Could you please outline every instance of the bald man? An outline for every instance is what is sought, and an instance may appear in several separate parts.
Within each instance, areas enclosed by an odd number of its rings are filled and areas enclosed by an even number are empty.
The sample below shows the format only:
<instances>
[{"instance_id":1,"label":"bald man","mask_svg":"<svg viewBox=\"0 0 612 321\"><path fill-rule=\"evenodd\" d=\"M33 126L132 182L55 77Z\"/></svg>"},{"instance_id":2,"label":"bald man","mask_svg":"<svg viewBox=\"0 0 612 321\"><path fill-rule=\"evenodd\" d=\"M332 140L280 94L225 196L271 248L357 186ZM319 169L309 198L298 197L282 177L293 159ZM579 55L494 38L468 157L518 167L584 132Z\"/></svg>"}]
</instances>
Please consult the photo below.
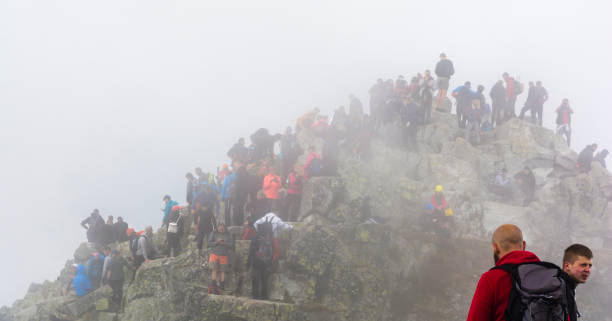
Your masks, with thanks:
<instances>
[{"instance_id":1,"label":"bald man","mask_svg":"<svg viewBox=\"0 0 612 321\"><path fill-rule=\"evenodd\" d=\"M510 274L500 269L493 269L483 274L479 281L472 301L467 320L470 321L503 321L505 312L508 304L509 295L512 287L512 283ZM518 264L525 263L540 262L539 258L534 254L525 250L526 245L521 231L516 225L506 224L497 228L492 237L492 244L495 266L500 266L506 264Z\"/></svg>"}]
</instances>

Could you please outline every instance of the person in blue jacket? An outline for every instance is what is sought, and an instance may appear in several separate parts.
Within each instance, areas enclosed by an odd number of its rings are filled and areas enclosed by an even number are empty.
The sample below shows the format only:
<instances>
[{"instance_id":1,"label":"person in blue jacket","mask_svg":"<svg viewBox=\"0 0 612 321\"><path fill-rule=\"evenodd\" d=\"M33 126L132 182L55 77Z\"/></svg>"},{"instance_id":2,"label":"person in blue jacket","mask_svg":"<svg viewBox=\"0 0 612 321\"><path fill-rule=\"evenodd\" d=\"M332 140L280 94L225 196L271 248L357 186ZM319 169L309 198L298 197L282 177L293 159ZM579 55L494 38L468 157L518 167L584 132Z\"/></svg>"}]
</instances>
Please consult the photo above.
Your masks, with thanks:
<instances>
[{"instance_id":1,"label":"person in blue jacket","mask_svg":"<svg viewBox=\"0 0 612 321\"><path fill-rule=\"evenodd\" d=\"M87 278L85 265L80 264L77 268L77 273L73 280L73 285L75 292L78 297L82 297L90 292L92 288L88 278Z\"/></svg>"},{"instance_id":2,"label":"person in blue jacket","mask_svg":"<svg viewBox=\"0 0 612 321\"><path fill-rule=\"evenodd\" d=\"M168 223L167 221L169 213L170 213L173 207L178 205L177 201L172 200L170 196L169 195L165 195L163 199L164 203L165 201L165 206L162 210L164 214L163 217L162 221L162 225L167 225Z\"/></svg>"},{"instance_id":3,"label":"person in blue jacket","mask_svg":"<svg viewBox=\"0 0 612 321\"><path fill-rule=\"evenodd\" d=\"M467 109L471 107L473 99L478 98L475 92L471 90L471 83L467 80L464 85L460 86L453 90L452 95L456 100L456 108L458 124L459 128L466 128L467 122L466 113Z\"/></svg>"}]
</instances>

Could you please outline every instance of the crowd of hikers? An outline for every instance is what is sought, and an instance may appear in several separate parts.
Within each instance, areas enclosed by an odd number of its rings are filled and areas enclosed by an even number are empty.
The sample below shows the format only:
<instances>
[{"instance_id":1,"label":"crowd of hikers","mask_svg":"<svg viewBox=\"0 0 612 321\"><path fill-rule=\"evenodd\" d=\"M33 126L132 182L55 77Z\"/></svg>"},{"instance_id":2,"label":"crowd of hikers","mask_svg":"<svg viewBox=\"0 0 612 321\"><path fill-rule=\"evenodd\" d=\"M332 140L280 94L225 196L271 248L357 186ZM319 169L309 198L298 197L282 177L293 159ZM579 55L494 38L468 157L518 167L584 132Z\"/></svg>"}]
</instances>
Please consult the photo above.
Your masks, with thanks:
<instances>
[{"instance_id":1,"label":"crowd of hikers","mask_svg":"<svg viewBox=\"0 0 612 321\"><path fill-rule=\"evenodd\" d=\"M331 118L321 114L317 107L299 118L294 129L288 126L283 134L271 134L263 127L250 136L250 146L240 137L227 153L230 163L222 165L215 173L204 172L200 167L186 174L186 205L182 206L169 195L163 197L161 224L166 233L166 252L161 254L153 239L153 230L150 225L138 233L119 217L116 223L111 215L105 222L97 209L80 224L87 229L87 239L98 248L87 265L74 265L74 278L70 284L77 296L82 296L104 284L113 287L113 298L121 302L124 279L123 268L136 269L145 262L164 256L177 256L181 253L180 240L184 234L193 231L200 263L206 246L209 257L202 263L211 270L211 283L207 291L212 294L223 294L230 269L230 258L236 239L250 240L246 269L251 271L253 299L268 299L269 276L274 270L279 257L278 231L294 228L289 222L299 221L302 192L306 182L319 176L338 176L338 149L349 150L356 159L368 157L371 134L381 126L400 123L406 147L418 148L415 137L418 126L429 123L434 109L450 113L447 95L450 79L454 74L454 64L442 53L433 74L428 70L415 76L408 82L400 75L396 81L379 79L370 89L370 115L366 114L360 100L352 93L348 98L348 110L343 106L338 107ZM479 84L474 91L469 80L451 92L456 101L456 114L459 127L465 130L465 139L479 145L481 131L489 131L516 116L516 98L524 92L524 85L507 73L503 73L502 78L489 91L490 105L485 96L485 87ZM507 297L511 287L510 276L515 279L515 264L539 261L535 255L525 252L521 232L515 227L503 226L494 234L493 245L499 268L486 273L477 290L469 320L502 320L490 317L502 313L507 306L498 299ZM422 227L439 233L451 230L453 211L445 196L441 185L437 185L427 203ZM530 121L541 126L548 94L541 81L529 82L526 101L518 116L521 120L530 111ZM526 167L513 176L523 195L523 207L535 200L536 182L531 167ZM513 197L513 183L505 167L491 176L489 187L494 194L509 198ZM577 166L582 172L589 172L592 161L599 161L604 168L607 149L595 154L598 145L592 143L579 154ZM569 294L578 282L573 278L575 260L593 257L582 250L575 252L571 246L564 259L564 270L571 278L564 278ZM557 111L557 134L566 136L568 146L571 139L571 108L565 98ZM321 144L309 146L304 152L298 142L298 133L307 129ZM118 250L109 250L112 242L129 242L129 254L125 260ZM232 226L243 227L241 236L237 237L227 229ZM193 226L185 226L184 215L191 215ZM503 274L504 269L512 273Z\"/></svg>"}]
</instances>

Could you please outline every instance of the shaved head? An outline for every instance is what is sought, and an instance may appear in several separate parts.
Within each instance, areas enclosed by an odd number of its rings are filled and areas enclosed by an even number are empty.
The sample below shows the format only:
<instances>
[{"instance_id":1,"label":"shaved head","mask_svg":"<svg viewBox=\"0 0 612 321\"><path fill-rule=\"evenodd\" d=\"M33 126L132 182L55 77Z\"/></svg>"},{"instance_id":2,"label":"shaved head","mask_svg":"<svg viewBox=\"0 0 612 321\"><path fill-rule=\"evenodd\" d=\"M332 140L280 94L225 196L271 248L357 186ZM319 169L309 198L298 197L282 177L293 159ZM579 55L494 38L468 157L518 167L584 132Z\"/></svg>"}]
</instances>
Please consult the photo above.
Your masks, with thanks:
<instances>
[{"instance_id":1,"label":"shaved head","mask_svg":"<svg viewBox=\"0 0 612 321\"><path fill-rule=\"evenodd\" d=\"M525 249L525 243L523 239L522 231L515 225L511 224L504 224L497 228L493 234L492 240L494 252L494 261L496 262L507 253L518 250L520 251Z\"/></svg>"}]
</instances>

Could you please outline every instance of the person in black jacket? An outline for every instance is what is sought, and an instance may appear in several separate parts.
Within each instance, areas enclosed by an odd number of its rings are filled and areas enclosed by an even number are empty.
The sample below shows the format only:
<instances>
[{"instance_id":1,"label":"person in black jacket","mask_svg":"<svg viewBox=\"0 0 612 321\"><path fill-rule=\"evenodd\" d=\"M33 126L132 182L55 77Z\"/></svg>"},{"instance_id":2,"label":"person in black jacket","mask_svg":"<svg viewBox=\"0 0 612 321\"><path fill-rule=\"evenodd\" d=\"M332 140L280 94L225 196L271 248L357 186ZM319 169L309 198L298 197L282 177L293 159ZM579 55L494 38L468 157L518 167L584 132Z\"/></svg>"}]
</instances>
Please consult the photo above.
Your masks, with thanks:
<instances>
[{"instance_id":1,"label":"person in black jacket","mask_svg":"<svg viewBox=\"0 0 612 321\"><path fill-rule=\"evenodd\" d=\"M566 292L568 303L569 321L577 321L579 316L580 316L575 299L575 290L577 285L585 283L589 278L593 262L593 253L589 248L581 244L573 244L564 251L562 270L565 272L561 275L566 283Z\"/></svg>"},{"instance_id":2,"label":"person in black jacket","mask_svg":"<svg viewBox=\"0 0 612 321\"><path fill-rule=\"evenodd\" d=\"M90 216L85 219L80 223L82 227L87 230L87 238L89 242L97 244L101 244L103 239L102 231L106 225L103 219L100 214L98 209L94 209Z\"/></svg>"},{"instance_id":3,"label":"person in black jacket","mask_svg":"<svg viewBox=\"0 0 612 321\"><path fill-rule=\"evenodd\" d=\"M129 226L128 225L123 219L122 217L118 217L116 222L113 225L113 230L114 240L118 242L124 242L128 240L126 232Z\"/></svg>"},{"instance_id":4,"label":"person in black jacket","mask_svg":"<svg viewBox=\"0 0 612 321\"><path fill-rule=\"evenodd\" d=\"M593 144L586 146L580 153L577 160L579 167L579 171L582 173L586 173L590 172L591 168L591 163L593 162L594 158L594 154L597 149L597 144Z\"/></svg>"},{"instance_id":5,"label":"person in black jacket","mask_svg":"<svg viewBox=\"0 0 612 321\"><path fill-rule=\"evenodd\" d=\"M504 118L503 111L505 111L506 97L506 91L503 85L503 81L499 80L490 90L490 95L492 103L492 122L496 127L503 118Z\"/></svg>"},{"instance_id":6,"label":"person in black jacket","mask_svg":"<svg viewBox=\"0 0 612 321\"><path fill-rule=\"evenodd\" d=\"M446 97L449 86L449 81L452 75L453 77L455 70L452 61L447 58L445 53L440 53L440 61L436 64L435 73L437 77L438 94L437 96L438 106L440 106L442 102Z\"/></svg>"},{"instance_id":7,"label":"person in black jacket","mask_svg":"<svg viewBox=\"0 0 612 321\"><path fill-rule=\"evenodd\" d=\"M533 123L537 123L536 114L537 109L538 105L538 90L533 82L529 82L529 87L526 101L520 113L519 119L523 119L526 112L529 111L531 112L531 118Z\"/></svg>"},{"instance_id":8,"label":"person in black jacket","mask_svg":"<svg viewBox=\"0 0 612 321\"><path fill-rule=\"evenodd\" d=\"M167 233L167 252L166 256L170 257L172 253L173 258L174 257L178 256L180 251L180 240L183 234L184 230L184 225L182 217L180 213L181 207L179 206L174 206L168 218Z\"/></svg>"}]
</instances>

